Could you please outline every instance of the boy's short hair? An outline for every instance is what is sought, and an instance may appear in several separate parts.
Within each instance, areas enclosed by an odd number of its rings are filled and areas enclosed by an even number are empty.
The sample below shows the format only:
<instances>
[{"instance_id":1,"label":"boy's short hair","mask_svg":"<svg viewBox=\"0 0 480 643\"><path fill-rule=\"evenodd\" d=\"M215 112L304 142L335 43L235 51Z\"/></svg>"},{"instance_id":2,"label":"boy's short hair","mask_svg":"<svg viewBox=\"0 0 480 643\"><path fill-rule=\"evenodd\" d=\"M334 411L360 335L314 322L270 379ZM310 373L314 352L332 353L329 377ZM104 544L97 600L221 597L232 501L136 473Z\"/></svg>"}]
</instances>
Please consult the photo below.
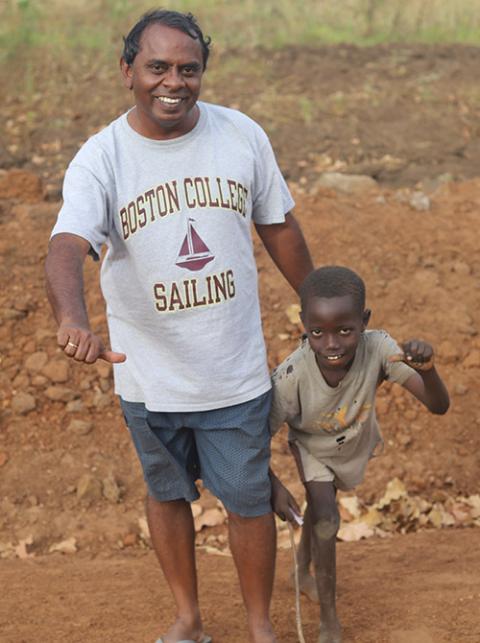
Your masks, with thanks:
<instances>
[{"instance_id":1,"label":"boy's short hair","mask_svg":"<svg viewBox=\"0 0 480 643\"><path fill-rule=\"evenodd\" d=\"M300 288L300 295L302 311L306 310L308 300L313 297L330 298L334 297L351 296L361 315L365 308L365 285L362 279L353 271L348 268L341 266L325 266L312 271L305 279Z\"/></svg>"}]
</instances>

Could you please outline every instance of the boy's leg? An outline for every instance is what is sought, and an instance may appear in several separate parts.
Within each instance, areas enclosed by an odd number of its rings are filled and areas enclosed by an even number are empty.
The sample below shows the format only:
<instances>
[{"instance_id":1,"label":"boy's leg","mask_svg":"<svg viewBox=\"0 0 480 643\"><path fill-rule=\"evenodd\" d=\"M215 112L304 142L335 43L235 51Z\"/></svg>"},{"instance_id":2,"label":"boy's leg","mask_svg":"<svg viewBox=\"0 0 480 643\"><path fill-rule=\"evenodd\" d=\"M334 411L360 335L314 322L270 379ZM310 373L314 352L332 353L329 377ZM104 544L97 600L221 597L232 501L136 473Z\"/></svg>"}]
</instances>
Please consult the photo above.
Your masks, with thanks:
<instances>
[{"instance_id":1,"label":"boy's leg","mask_svg":"<svg viewBox=\"0 0 480 643\"><path fill-rule=\"evenodd\" d=\"M304 523L302 528L300 541L297 554L298 565L299 583L300 591L309 598L312 602L318 602L318 592L316 582L310 571L310 567L312 562L313 556L312 547L313 549L312 532L311 511L308 503L304 515Z\"/></svg>"},{"instance_id":2,"label":"boy's leg","mask_svg":"<svg viewBox=\"0 0 480 643\"><path fill-rule=\"evenodd\" d=\"M195 532L190 504L183 500L176 500L168 502L159 502L148 495L147 500L147 515L149 528L153 546L158 559L175 601L177 609L176 621L163 636L164 643L174 643L179 640L191 639L198 640L203 633L202 624L198 604L197 579L195 563L194 544Z\"/></svg>"},{"instance_id":3,"label":"boy's leg","mask_svg":"<svg viewBox=\"0 0 480 643\"><path fill-rule=\"evenodd\" d=\"M341 643L341 630L336 611L336 535L338 531L340 518L336 502L336 490L333 482L318 482L312 481L305 483L306 492L311 514L313 549L313 555L320 606L321 621L319 643Z\"/></svg>"},{"instance_id":4,"label":"boy's leg","mask_svg":"<svg viewBox=\"0 0 480 643\"><path fill-rule=\"evenodd\" d=\"M273 514L269 513L258 517L243 517L229 511L229 532L230 544L239 579L246 610L251 641L255 643L272 643L276 641L270 620L269 611L273 587L276 545L276 532Z\"/></svg>"}]
</instances>

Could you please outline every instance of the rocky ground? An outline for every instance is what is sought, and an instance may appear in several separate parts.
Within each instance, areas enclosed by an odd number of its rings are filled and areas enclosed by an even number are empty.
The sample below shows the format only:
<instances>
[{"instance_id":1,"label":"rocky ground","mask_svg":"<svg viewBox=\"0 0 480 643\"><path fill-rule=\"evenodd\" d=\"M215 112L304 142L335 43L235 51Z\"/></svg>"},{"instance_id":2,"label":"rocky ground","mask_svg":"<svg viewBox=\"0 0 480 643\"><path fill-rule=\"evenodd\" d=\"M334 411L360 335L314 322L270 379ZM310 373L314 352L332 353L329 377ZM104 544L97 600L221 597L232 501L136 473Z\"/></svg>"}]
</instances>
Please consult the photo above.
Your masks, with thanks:
<instances>
[{"instance_id":1,"label":"rocky ground","mask_svg":"<svg viewBox=\"0 0 480 643\"><path fill-rule=\"evenodd\" d=\"M400 341L419 335L435 344L439 368L451 392L452 406L446 417L431 416L399 388L381 387L377 411L386 441L385 453L371 463L365 483L341 500L343 541L369 539L340 545L340 603L347 642L477 642L480 623L474 606L480 597L478 541L480 516L478 482L480 436L477 385L480 369L480 312L478 306L480 179L476 179L480 99L474 88L480 53L473 48L379 48L359 50L344 46L322 50L288 49L268 58L259 53L240 68L235 53L226 52L208 81L206 98L241 107L267 127L297 201L297 213L317 264L336 263L349 265L365 277L373 327L385 327ZM47 103L40 93L27 110L24 97L9 95L4 105L0 173L0 411L0 562L5 593L0 610L0 641L38 641L151 641L173 612L156 570L144 517L142 476L113 394L110 368L102 362L90 367L69 363L55 345L55 329L45 298L42 273L49 233L59 207L59 188L65 164L83 139L128 103L107 73L99 69L98 76L79 77L75 86L60 83L53 104L57 118L45 120ZM195 509L206 621L217 642L240 643L246 638L226 535L224 511L206 491ZM301 333L295 296L256 243L265 334L272 368L296 346ZM274 610L280 641L295 641L294 598L287 581L291 552L281 550ZM96 264L87 262L86 288L93 327L107 337ZM302 495L283 435L273 445L273 461L300 500ZM316 607L304 602L304 621L309 640L315 639ZM279 547L288 547L288 532L279 525ZM96 88L77 100L85 86Z\"/></svg>"}]
</instances>

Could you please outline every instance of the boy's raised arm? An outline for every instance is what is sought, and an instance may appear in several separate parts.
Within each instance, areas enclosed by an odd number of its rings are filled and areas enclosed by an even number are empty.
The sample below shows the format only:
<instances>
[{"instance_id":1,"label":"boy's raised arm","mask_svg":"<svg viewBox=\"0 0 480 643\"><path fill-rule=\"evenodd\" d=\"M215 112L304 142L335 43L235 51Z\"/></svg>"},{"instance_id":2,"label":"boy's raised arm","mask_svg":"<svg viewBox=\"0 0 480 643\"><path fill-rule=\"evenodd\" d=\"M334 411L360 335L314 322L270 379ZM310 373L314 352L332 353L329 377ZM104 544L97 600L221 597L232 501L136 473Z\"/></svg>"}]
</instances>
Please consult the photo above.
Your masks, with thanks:
<instances>
[{"instance_id":1,"label":"boy's raised arm","mask_svg":"<svg viewBox=\"0 0 480 643\"><path fill-rule=\"evenodd\" d=\"M429 411L435 414L445 414L449 407L450 402L448 392L434 365L434 352L432 346L426 342L417 339L413 339L401 345L403 353L390 357L390 362L400 361L404 362L417 371L403 383L403 387L407 390L426 406Z\"/></svg>"}]
</instances>

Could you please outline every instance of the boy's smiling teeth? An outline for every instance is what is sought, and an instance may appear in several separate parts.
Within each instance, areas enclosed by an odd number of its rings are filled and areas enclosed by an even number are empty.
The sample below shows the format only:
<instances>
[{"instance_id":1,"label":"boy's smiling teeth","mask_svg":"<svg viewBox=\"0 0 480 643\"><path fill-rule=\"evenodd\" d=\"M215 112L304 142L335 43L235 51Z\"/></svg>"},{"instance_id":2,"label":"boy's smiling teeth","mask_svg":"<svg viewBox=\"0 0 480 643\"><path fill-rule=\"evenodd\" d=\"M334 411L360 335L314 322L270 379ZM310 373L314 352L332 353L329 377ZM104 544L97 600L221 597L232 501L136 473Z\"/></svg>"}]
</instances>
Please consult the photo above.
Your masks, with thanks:
<instances>
[{"instance_id":1,"label":"boy's smiling teeth","mask_svg":"<svg viewBox=\"0 0 480 643\"><path fill-rule=\"evenodd\" d=\"M327 360L332 361L334 361L339 359L343 356L341 355L336 355L332 356L326 356Z\"/></svg>"}]
</instances>

